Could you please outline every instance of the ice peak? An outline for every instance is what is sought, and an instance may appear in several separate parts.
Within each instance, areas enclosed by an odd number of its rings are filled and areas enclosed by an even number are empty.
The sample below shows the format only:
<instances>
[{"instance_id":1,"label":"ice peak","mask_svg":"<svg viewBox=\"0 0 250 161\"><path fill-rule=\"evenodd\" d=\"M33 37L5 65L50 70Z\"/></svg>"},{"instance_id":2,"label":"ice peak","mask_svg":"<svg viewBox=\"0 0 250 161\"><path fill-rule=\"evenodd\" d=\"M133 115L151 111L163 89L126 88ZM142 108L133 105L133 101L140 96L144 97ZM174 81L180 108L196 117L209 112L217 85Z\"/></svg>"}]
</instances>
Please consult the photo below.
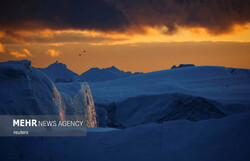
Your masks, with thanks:
<instances>
[{"instance_id":1,"label":"ice peak","mask_svg":"<svg viewBox=\"0 0 250 161\"><path fill-rule=\"evenodd\" d=\"M51 64L51 65L48 66L48 68L53 68L51 67L56 68L67 68L67 65L57 61L56 62Z\"/></svg>"},{"instance_id":2,"label":"ice peak","mask_svg":"<svg viewBox=\"0 0 250 161\"><path fill-rule=\"evenodd\" d=\"M180 64L178 67L175 65L172 66L171 69L179 68L188 67L195 67L195 65L193 64Z\"/></svg>"},{"instance_id":3,"label":"ice peak","mask_svg":"<svg viewBox=\"0 0 250 161\"><path fill-rule=\"evenodd\" d=\"M113 70L111 71L117 70L115 71L120 71L117 67L113 66L106 68L103 69Z\"/></svg>"}]
</instances>

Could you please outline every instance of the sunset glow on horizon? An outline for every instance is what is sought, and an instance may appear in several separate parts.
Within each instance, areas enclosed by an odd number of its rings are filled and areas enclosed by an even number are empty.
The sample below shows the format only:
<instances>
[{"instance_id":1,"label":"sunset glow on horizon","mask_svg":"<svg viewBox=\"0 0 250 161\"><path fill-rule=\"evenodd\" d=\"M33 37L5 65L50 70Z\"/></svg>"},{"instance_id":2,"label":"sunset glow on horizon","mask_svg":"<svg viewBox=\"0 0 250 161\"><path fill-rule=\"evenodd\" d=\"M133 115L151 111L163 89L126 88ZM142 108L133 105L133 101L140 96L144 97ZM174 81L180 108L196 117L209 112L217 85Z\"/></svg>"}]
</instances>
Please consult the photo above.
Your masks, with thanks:
<instances>
[{"instance_id":1,"label":"sunset glow on horizon","mask_svg":"<svg viewBox=\"0 0 250 161\"><path fill-rule=\"evenodd\" d=\"M250 27L248 6L242 3L237 4L241 12L236 12L237 8L226 1L219 5L216 0L210 6L205 2L196 1L191 8L186 2L180 3L172 0L164 2L164 6L159 6L158 2L142 1L130 8L126 7L132 2L128 1L120 2L101 0L86 3L86 9L88 13L82 10L76 11L71 8L64 9L63 12L50 11L53 19L50 19L50 15L42 15L38 12L32 17L33 8L23 11L23 16L18 19L11 17L7 18L9 10L3 8L2 13L7 17L1 20L0 31L0 61L16 60L27 59L31 60L34 67L45 67L57 60L68 65L68 67L79 74L93 67L98 67L102 68L114 65L126 71L139 72L147 72L168 69L174 64L189 63L200 65L211 65L242 68L250 68L250 63L246 60L250 60ZM98 7L104 7L99 5L108 5L101 12L112 12L112 14L96 15ZM77 11L87 15L77 15L71 19L65 18L64 14L75 15ZM198 9L200 6L205 17L202 17L191 9ZM79 53L85 50L88 52L79 58ZM88 5L97 7L93 10L87 8ZM228 10L223 11L222 4L227 6ZM217 14L207 11L213 8ZM66 7L58 1L59 7ZM52 7L49 1L46 7ZM169 9L170 14L161 11L168 11ZM105 22L99 18L106 18ZM17 12L15 7L12 12ZM34 10L37 6L34 4ZM93 12L93 15L88 14Z\"/></svg>"}]
</instances>

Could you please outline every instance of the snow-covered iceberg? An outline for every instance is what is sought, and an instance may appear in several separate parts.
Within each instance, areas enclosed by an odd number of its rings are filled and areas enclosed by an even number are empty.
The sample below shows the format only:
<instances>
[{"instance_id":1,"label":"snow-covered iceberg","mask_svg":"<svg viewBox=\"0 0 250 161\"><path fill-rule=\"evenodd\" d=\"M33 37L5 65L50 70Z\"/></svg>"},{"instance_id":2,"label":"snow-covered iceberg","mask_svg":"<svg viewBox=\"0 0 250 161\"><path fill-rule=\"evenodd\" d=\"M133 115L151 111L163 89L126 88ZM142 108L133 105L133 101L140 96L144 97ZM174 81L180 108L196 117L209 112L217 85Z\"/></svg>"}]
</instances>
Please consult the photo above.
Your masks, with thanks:
<instances>
[{"instance_id":1,"label":"snow-covered iceberg","mask_svg":"<svg viewBox=\"0 0 250 161\"><path fill-rule=\"evenodd\" d=\"M229 68L214 66L192 66L194 67L178 68L171 70L166 70L147 73L141 75L137 75L121 79L113 80L102 82L97 82L89 83L91 88L94 99L96 103L110 103L124 100L128 98L137 96L146 95L150 95L172 93L182 93L197 96L203 97L225 103L241 103L250 104L250 69L243 69Z\"/></svg>"},{"instance_id":2,"label":"snow-covered iceberg","mask_svg":"<svg viewBox=\"0 0 250 161\"><path fill-rule=\"evenodd\" d=\"M83 83L77 82L72 84L70 83L66 83L63 85L59 84L58 87L45 75L37 69L31 66L31 62L27 60L21 61L11 61L3 63L0 63L0 90L1 88L0 96L0 114L33 115L42 115L46 114L53 115L59 115L63 117L64 115L69 114L85 115L86 119L87 126L92 127L96 127L96 122L95 109L93 99L89 87L87 83ZM62 90L62 86L65 88Z\"/></svg>"},{"instance_id":3,"label":"snow-covered iceberg","mask_svg":"<svg viewBox=\"0 0 250 161\"><path fill-rule=\"evenodd\" d=\"M110 80L119 79L136 75L140 74L144 74L143 73L135 72L137 73L125 72L121 70L120 70L114 66L107 68L101 68L103 69L97 68L92 68L87 71L83 73L79 76L79 79L82 80L89 82L98 82Z\"/></svg>"},{"instance_id":4,"label":"snow-covered iceberg","mask_svg":"<svg viewBox=\"0 0 250 161\"><path fill-rule=\"evenodd\" d=\"M200 97L196 97L188 95L182 94L164 94L160 95L154 95L133 97L117 103L114 103L109 106L102 107L107 110L108 115L108 119L107 121L111 126L120 127L122 128L132 126L149 123L162 123L166 121L175 120L181 120L183 119L192 121L207 120L205 119L221 118L227 115L218 109L218 103Z\"/></svg>"},{"instance_id":5,"label":"snow-covered iceberg","mask_svg":"<svg viewBox=\"0 0 250 161\"><path fill-rule=\"evenodd\" d=\"M75 73L68 69L66 65L62 63L56 62L52 64L45 68L39 68L39 70L43 72L45 74L54 82L73 82L78 81L78 79L79 75Z\"/></svg>"}]
</instances>

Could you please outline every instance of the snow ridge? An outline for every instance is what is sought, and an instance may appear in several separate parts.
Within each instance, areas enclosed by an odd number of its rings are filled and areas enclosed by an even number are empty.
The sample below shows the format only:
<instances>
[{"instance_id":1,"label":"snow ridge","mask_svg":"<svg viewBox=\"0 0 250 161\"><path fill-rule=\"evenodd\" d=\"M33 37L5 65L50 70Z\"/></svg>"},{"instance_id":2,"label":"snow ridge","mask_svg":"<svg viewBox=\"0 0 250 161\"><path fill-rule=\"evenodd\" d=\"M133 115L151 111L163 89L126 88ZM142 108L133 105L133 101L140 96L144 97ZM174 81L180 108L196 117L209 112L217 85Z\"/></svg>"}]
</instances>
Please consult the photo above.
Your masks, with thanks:
<instances>
[{"instance_id":1,"label":"snow ridge","mask_svg":"<svg viewBox=\"0 0 250 161\"><path fill-rule=\"evenodd\" d=\"M78 80L79 75L75 73L68 69L66 65L62 63L54 62L56 63L54 63L50 65L46 68L40 68L39 70L46 74L53 82L74 82Z\"/></svg>"},{"instance_id":2,"label":"snow ridge","mask_svg":"<svg viewBox=\"0 0 250 161\"><path fill-rule=\"evenodd\" d=\"M97 68L92 68L85 72L80 75L79 79L82 80L89 82L99 82L104 81L117 79L124 78L139 74L143 74L141 73L136 72L138 73L125 72L121 70L120 70L114 66L107 68L101 68L103 69Z\"/></svg>"}]
</instances>

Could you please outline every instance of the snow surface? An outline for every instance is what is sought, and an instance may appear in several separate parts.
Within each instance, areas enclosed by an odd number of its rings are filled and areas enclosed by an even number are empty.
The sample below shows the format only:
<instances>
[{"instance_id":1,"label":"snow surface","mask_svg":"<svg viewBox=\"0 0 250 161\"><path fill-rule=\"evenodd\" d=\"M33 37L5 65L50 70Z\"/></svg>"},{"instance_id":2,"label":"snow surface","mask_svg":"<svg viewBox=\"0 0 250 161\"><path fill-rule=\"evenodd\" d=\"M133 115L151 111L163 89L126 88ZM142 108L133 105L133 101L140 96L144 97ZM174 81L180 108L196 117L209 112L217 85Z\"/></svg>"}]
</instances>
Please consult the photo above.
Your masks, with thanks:
<instances>
[{"instance_id":1,"label":"snow surface","mask_svg":"<svg viewBox=\"0 0 250 161\"><path fill-rule=\"evenodd\" d=\"M133 126L141 124L150 123L161 123L165 121L187 119L185 120L196 121L214 118L221 118L227 115L220 111L212 101L202 98L181 94L161 94L163 95L142 96L130 98L124 101L115 104L115 118L113 123L122 127L126 127Z\"/></svg>"},{"instance_id":2,"label":"snow surface","mask_svg":"<svg viewBox=\"0 0 250 161\"><path fill-rule=\"evenodd\" d=\"M132 97L143 95L161 94L170 93L182 93L197 96L199 96L227 103L250 103L250 70L246 69L238 69L228 68L213 66L200 66L196 67L177 68L173 70L168 70L146 73L142 75L138 75L121 79L102 82L96 82L90 83L90 85L95 102L99 104L103 104L107 103L118 102L126 99Z\"/></svg>"},{"instance_id":3,"label":"snow surface","mask_svg":"<svg viewBox=\"0 0 250 161\"><path fill-rule=\"evenodd\" d=\"M96 104L97 122L99 127L109 127L124 128L137 125L148 123L161 123L165 121L176 120L184 119L192 121L197 121L209 119L214 118L221 118L230 115L242 113L250 111L250 104L227 104L221 103L201 97L197 97L189 95L176 93L169 94L165 94L151 95L132 97L120 102L116 102L109 104Z\"/></svg>"},{"instance_id":4,"label":"snow surface","mask_svg":"<svg viewBox=\"0 0 250 161\"><path fill-rule=\"evenodd\" d=\"M24 60L0 63L0 114L55 114L59 115L72 114L84 114L88 127L96 127L98 123L96 118L104 124L110 123L117 124L127 127L126 129L104 128L87 128L87 136L83 137L0 137L0 144L1 160L12 161L20 160L25 161L45 161L49 160L72 161L82 160L87 161L159 161L163 160L180 161L186 160L199 161L245 161L250 160L250 117L249 106L242 103L250 103L250 70L219 67L187 67L155 72L102 82L91 83L89 88L88 83L77 82L69 83L53 83L50 78L30 65L30 61ZM72 79L71 74L62 76L59 80L66 82ZM208 99L229 103L241 103L225 105ZM94 100L100 105L97 109L98 117L96 114ZM200 96L206 98L195 97Z\"/></svg>"},{"instance_id":5,"label":"snow surface","mask_svg":"<svg viewBox=\"0 0 250 161\"><path fill-rule=\"evenodd\" d=\"M147 124L133 127L122 130L118 130L102 132L87 132L87 136L82 137L12 137L0 138L1 160L16 161L16 160L29 161L43 161L47 160L74 161L82 160L87 161L164 161L168 160L175 161L181 161L185 160L190 161L250 161L250 155L249 151L250 147L250 113L229 116L219 119L213 119L195 122L185 121L186 120L169 121L162 124Z\"/></svg>"},{"instance_id":6,"label":"snow surface","mask_svg":"<svg viewBox=\"0 0 250 161\"><path fill-rule=\"evenodd\" d=\"M95 128L86 128L86 131L89 132L106 132L120 130L122 129L112 128L106 128L99 127Z\"/></svg>"}]
</instances>

